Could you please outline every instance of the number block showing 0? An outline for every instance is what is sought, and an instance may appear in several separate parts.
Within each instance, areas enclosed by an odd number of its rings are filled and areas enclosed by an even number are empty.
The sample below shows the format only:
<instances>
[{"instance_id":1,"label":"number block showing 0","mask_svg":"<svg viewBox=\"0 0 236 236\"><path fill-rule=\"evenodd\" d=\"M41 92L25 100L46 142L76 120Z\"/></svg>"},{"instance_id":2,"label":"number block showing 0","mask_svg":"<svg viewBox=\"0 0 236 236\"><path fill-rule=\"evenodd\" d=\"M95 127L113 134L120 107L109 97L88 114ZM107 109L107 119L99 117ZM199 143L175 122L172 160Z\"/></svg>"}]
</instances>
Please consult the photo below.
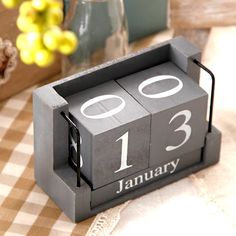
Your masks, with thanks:
<instances>
[{"instance_id":1,"label":"number block showing 0","mask_svg":"<svg viewBox=\"0 0 236 236\"><path fill-rule=\"evenodd\" d=\"M206 133L206 121L207 101L208 97L206 92L202 89L189 77L172 63L168 62L155 67L139 72L118 80L116 81L143 106L151 115L151 129L150 152L150 160L149 165L163 164L189 152L199 149L203 146Z\"/></svg>"},{"instance_id":2,"label":"number block showing 0","mask_svg":"<svg viewBox=\"0 0 236 236\"><path fill-rule=\"evenodd\" d=\"M81 170L84 175L92 184L95 189L142 170L148 167L149 161L150 128L151 116L139 103L114 81L111 81L86 90L66 98L69 104L69 110L73 120L79 128L82 140L81 147L81 163L83 163Z\"/></svg>"}]
</instances>

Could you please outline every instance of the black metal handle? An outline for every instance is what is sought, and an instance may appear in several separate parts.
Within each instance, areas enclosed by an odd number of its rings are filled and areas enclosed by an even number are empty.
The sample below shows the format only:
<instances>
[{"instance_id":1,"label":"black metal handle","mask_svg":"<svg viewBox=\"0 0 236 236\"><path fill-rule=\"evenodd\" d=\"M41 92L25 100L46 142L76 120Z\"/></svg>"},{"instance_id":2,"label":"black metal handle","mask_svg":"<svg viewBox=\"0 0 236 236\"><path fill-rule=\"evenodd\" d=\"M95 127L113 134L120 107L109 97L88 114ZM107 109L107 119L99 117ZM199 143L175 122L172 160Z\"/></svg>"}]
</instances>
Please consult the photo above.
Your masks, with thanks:
<instances>
[{"instance_id":1,"label":"black metal handle","mask_svg":"<svg viewBox=\"0 0 236 236\"><path fill-rule=\"evenodd\" d=\"M77 146L76 155L76 164L74 161L72 157L71 149L69 145L69 163L74 170L76 171L77 175L77 187L80 187L81 185L81 175L80 164L81 166L80 159L80 134L79 130L73 121L63 112L61 112L62 117L66 120L69 125L69 143L70 141L70 129L74 129L76 133L76 148Z\"/></svg>"},{"instance_id":2,"label":"black metal handle","mask_svg":"<svg viewBox=\"0 0 236 236\"><path fill-rule=\"evenodd\" d=\"M210 70L206 67L200 62L197 59L193 58L192 61L202 69L208 73L211 77L212 81L211 89L210 104L209 119L208 128L208 132L211 132L212 131L212 127L213 111L214 100L215 84L215 77L212 71Z\"/></svg>"}]
</instances>

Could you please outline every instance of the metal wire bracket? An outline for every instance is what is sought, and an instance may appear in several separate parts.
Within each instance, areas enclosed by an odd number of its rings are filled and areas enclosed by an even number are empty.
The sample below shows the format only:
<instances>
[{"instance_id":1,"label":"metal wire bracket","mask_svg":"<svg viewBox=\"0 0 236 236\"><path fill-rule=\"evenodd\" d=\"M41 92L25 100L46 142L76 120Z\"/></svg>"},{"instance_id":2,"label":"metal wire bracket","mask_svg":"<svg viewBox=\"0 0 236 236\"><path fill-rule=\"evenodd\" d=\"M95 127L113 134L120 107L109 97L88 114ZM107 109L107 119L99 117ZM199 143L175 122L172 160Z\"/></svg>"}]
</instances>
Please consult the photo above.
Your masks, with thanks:
<instances>
[{"instance_id":1,"label":"metal wire bracket","mask_svg":"<svg viewBox=\"0 0 236 236\"><path fill-rule=\"evenodd\" d=\"M80 164L81 166L80 159L80 134L79 130L73 121L63 112L61 112L62 117L68 122L69 126L69 135L68 139L69 145L68 143L69 149L69 156L68 161L71 167L76 171L77 175L77 187L80 187L81 185L81 175ZM76 132L76 163L73 159L72 156L72 152L70 146L70 135L72 134L73 130Z\"/></svg>"},{"instance_id":2,"label":"metal wire bracket","mask_svg":"<svg viewBox=\"0 0 236 236\"><path fill-rule=\"evenodd\" d=\"M212 132L212 127L213 111L214 101L215 85L215 77L212 71L210 70L206 67L200 62L197 59L193 58L192 61L202 69L208 73L211 77L212 82L211 87L210 105L209 117L208 130L209 133Z\"/></svg>"}]
</instances>

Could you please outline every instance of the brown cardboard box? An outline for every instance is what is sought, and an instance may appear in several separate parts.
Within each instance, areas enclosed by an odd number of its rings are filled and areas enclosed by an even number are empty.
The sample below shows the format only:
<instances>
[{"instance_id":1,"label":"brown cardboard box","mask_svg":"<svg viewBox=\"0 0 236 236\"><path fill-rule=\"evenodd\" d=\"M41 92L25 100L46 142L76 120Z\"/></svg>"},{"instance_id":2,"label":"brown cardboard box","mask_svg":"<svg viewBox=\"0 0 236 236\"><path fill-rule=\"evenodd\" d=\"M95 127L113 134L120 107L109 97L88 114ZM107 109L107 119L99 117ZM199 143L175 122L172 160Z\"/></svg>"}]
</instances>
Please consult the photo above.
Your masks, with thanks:
<instances>
[{"instance_id":1,"label":"brown cardboard box","mask_svg":"<svg viewBox=\"0 0 236 236\"><path fill-rule=\"evenodd\" d=\"M42 69L34 65L31 66L25 65L18 59L18 63L17 67L11 75L9 80L7 80L5 84L0 84L0 101L30 86L53 76L60 72L60 59L58 58L56 62L51 66L47 68ZM7 39L11 41L15 45L16 36L20 33L19 32L16 26L16 21L18 13L18 9L9 10L5 8L0 4L0 37L3 39Z\"/></svg>"}]
</instances>

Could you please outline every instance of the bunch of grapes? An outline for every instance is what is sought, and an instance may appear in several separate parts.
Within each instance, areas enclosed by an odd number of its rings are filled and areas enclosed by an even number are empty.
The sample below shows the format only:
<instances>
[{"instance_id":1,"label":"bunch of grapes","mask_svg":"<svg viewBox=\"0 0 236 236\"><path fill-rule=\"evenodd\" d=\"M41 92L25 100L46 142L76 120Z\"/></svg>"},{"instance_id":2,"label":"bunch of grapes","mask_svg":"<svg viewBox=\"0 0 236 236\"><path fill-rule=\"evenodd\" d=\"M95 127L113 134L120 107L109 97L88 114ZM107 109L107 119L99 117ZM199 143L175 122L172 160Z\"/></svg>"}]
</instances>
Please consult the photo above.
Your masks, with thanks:
<instances>
[{"instance_id":1,"label":"bunch of grapes","mask_svg":"<svg viewBox=\"0 0 236 236\"><path fill-rule=\"evenodd\" d=\"M63 20L63 7L61 2L57 0L33 0L29 1L15 0L2 0L2 2L6 7L11 8L16 6L21 3L19 10L19 15L17 21L17 26L22 33L17 37L16 44L17 47L20 51L20 56L22 61L26 64L35 64L41 67L45 67L50 65L54 62L55 57L54 53L57 51L65 55L72 54L76 49L78 45L78 40L74 33L69 31L64 31L59 27Z\"/></svg>"}]
</instances>

